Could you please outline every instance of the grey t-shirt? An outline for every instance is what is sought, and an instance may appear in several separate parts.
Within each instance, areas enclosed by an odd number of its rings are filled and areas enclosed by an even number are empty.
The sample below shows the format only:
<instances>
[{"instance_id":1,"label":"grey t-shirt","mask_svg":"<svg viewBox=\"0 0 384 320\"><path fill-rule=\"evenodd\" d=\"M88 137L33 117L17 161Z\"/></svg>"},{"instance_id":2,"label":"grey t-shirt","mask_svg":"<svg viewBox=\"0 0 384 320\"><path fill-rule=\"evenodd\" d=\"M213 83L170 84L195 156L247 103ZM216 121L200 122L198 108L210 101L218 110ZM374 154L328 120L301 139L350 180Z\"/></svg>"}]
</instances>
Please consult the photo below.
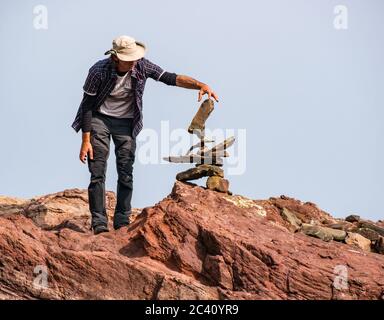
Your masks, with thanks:
<instances>
[{"instance_id":1,"label":"grey t-shirt","mask_svg":"<svg viewBox=\"0 0 384 320\"><path fill-rule=\"evenodd\" d=\"M117 75L116 83L114 88L111 93L107 97L103 103L99 108L99 112L107 115L119 118L134 118L134 104L135 102L134 91L132 88L131 75L132 71L128 71L125 75L121 76Z\"/></svg>"}]
</instances>

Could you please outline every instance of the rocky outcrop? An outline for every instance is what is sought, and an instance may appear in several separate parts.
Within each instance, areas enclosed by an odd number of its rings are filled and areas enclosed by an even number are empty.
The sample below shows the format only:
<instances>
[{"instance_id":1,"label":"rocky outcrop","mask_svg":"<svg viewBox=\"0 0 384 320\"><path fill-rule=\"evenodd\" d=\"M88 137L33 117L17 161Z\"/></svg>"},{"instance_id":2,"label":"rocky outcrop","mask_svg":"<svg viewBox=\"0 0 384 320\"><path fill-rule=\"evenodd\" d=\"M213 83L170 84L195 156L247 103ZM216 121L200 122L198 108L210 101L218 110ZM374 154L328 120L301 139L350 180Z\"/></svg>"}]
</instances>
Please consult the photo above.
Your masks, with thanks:
<instances>
[{"instance_id":1,"label":"rocky outcrop","mask_svg":"<svg viewBox=\"0 0 384 320\"><path fill-rule=\"evenodd\" d=\"M254 200L241 196L217 192L189 183L177 181L169 195L154 206L135 210L130 225L119 230L94 236L90 231L87 196L86 190L73 189L28 200L2 197L0 205L0 298L5 299L286 299L384 299L384 255L380 254L383 247L382 224L361 220L346 223L340 219L336 219L310 202L304 202L284 196L262 200ZM369 239L369 251L347 244L341 237L346 232L362 235L345 229L372 229L379 234L378 240ZM320 228L335 234L330 239L324 240L304 234L303 228ZM108 213L112 215L116 196L108 191L107 203ZM38 281L44 273L48 276L45 286ZM346 278L345 285L339 286L341 276Z\"/></svg>"}]
</instances>

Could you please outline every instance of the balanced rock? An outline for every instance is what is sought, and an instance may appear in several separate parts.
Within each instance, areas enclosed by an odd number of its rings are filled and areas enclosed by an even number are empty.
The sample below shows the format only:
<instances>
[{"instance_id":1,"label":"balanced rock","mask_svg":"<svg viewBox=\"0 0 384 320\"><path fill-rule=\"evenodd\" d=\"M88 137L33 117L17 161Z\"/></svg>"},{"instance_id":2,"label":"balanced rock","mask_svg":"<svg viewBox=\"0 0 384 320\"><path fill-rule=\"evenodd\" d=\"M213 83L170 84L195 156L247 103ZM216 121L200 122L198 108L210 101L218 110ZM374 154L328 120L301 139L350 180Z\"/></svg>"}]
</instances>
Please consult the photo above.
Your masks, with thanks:
<instances>
[{"instance_id":1,"label":"balanced rock","mask_svg":"<svg viewBox=\"0 0 384 320\"><path fill-rule=\"evenodd\" d=\"M208 189L214 190L232 195L232 192L228 191L229 181L225 179L223 169L219 168L223 166L223 158L230 156L226 149L233 145L236 137L232 136L217 144L214 139L208 139L205 135L205 122L214 109L214 102L208 97L200 106L188 128L188 132L191 134L196 134L200 140L199 142L193 144L189 149L186 154L182 155L164 157L163 159L172 163L195 163L197 167L178 173L175 180L182 181L193 180L208 176L206 184ZM207 144L216 143L208 146L205 144Z\"/></svg>"},{"instance_id":2,"label":"balanced rock","mask_svg":"<svg viewBox=\"0 0 384 320\"><path fill-rule=\"evenodd\" d=\"M220 157L203 156L194 154L188 154L190 155L177 156L173 156L163 157L163 160L174 163L196 163L197 165L204 164L210 164L220 166L224 165L223 164L223 159Z\"/></svg>"},{"instance_id":3,"label":"balanced rock","mask_svg":"<svg viewBox=\"0 0 384 320\"><path fill-rule=\"evenodd\" d=\"M370 252L371 250L371 241L368 239L359 234L350 232L348 232L347 236L345 239L345 243L358 247L364 250L365 251Z\"/></svg>"},{"instance_id":4,"label":"balanced rock","mask_svg":"<svg viewBox=\"0 0 384 320\"><path fill-rule=\"evenodd\" d=\"M229 181L226 179L222 178L218 176L210 176L207 180L206 184L207 188L211 190L220 192L227 193L229 192Z\"/></svg>"},{"instance_id":5,"label":"balanced rock","mask_svg":"<svg viewBox=\"0 0 384 320\"><path fill-rule=\"evenodd\" d=\"M307 224L303 223L305 224L302 224L301 232L302 232L307 235L310 236L316 237L322 240L327 242L333 240L342 241L346 238L347 234L345 231L341 230L333 229L316 225Z\"/></svg>"},{"instance_id":6,"label":"balanced rock","mask_svg":"<svg viewBox=\"0 0 384 320\"><path fill-rule=\"evenodd\" d=\"M205 164L203 164L179 173L175 176L178 181L184 181L193 180L208 176L213 176L224 177L224 173L223 169L217 166L213 165Z\"/></svg>"},{"instance_id":7,"label":"balanced rock","mask_svg":"<svg viewBox=\"0 0 384 320\"><path fill-rule=\"evenodd\" d=\"M188 129L189 134L190 133L199 133L199 132L204 130L205 128L205 123L214 108L214 104L212 100L210 99L206 99L201 105L198 110L193 119Z\"/></svg>"}]
</instances>

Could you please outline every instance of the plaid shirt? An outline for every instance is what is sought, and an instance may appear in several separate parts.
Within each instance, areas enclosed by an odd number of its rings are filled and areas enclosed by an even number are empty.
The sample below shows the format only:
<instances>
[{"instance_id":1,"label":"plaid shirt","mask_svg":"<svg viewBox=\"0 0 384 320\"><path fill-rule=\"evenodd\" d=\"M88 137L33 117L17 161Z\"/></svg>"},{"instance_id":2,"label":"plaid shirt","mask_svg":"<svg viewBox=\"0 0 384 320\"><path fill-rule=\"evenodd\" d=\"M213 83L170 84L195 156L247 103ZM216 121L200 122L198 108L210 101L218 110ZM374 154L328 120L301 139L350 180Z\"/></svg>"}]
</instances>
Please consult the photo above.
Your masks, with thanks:
<instances>
[{"instance_id":1,"label":"plaid shirt","mask_svg":"<svg viewBox=\"0 0 384 320\"><path fill-rule=\"evenodd\" d=\"M132 84L135 91L135 97L136 101L133 120L133 137L136 137L143 127L143 115L142 111L143 107L142 98L147 78L149 77L157 81L160 81L168 85L175 85L175 81L169 81L169 77L162 77L163 74L168 73L162 69L162 68L145 58L141 58L136 63L132 71ZM92 96L96 96L96 103L92 110L97 110L111 92L115 86L117 74L114 64L111 58L106 58L95 63L90 69L83 88L85 93ZM77 133L81 129L82 123L82 102L78 109L75 119L71 126Z\"/></svg>"}]
</instances>

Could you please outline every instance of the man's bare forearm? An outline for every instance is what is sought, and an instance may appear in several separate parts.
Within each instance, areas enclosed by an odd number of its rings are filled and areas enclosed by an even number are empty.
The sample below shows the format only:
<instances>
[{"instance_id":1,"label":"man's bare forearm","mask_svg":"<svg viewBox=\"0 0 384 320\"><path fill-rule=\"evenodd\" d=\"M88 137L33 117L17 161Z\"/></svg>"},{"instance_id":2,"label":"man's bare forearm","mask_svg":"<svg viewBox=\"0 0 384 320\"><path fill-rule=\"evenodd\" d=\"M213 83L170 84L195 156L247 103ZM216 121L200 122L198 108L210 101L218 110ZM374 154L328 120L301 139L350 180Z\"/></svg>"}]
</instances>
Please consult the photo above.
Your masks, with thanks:
<instances>
[{"instance_id":1,"label":"man's bare forearm","mask_svg":"<svg viewBox=\"0 0 384 320\"><path fill-rule=\"evenodd\" d=\"M184 75L177 75L176 80L176 84L177 86L186 88L191 89L200 89L207 84L205 84L191 77Z\"/></svg>"},{"instance_id":2,"label":"man's bare forearm","mask_svg":"<svg viewBox=\"0 0 384 320\"><path fill-rule=\"evenodd\" d=\"M82 135L82 142L90 142L90 132L83 132Z\"/></svg>"},{"instance_id":3,"label":"man's bare forearm","mask_svg":"<svg viewBox=\"0 0 384 320\"><path fill-rule=\"evenodd\" d=\"M218 102L218 97L214 91L206 84L199 81L191 77L184 75L177 75L176 80L176 86L177 86L189 89L194 89L199 90L199 96L198 101L201 101L201 99L204 94L208 94L208 97L210 100L211 96Z\"/></svg>"}]
</instances>

